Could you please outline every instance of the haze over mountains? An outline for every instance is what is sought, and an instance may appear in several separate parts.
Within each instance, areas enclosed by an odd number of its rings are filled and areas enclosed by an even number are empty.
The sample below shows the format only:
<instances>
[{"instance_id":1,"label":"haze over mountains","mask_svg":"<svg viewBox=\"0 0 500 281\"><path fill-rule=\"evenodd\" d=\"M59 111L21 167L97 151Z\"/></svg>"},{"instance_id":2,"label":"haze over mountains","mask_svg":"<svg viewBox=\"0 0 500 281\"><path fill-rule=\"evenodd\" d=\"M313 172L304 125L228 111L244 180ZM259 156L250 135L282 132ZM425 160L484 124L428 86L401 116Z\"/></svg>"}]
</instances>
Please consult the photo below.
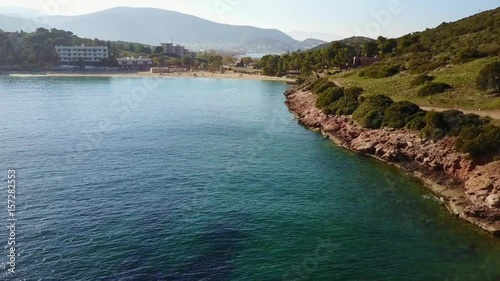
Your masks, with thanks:
<instances>
[{"instance_id":1,"label":"haze over mountains","mask_svg":"<svg viewBox=\"0 0 500 281\"><path fill-rule=\"evenodd\" d=\"M290 32L285 32L292 37L297 40L305 40L311 38L313 38L328 42L344 39L344 36L343 36L336 34L320 32L300 31L288 31Z\"/></svg>"},{"instance_id":2,"label":"haze over mountains","mask_svg":"<svg viewBox=\"0 0 500 281\"><path fill-rule=\"evenodd\" d=\"M137 42L156 46L163 42L169 42L173 40L175 44L182 44L193 50L208 49L213 49L260 53L269 52L275 53L312 48L325 42L320 40L310 39L302 41L296 40L283 32L276 29L266 29L249 26L239 26L217 23L197 17L172 11L150 8L136 8L118 7L94 13L75 16L56 16L38 17L41 23L33 24L37 17L33 17L33 9L0 9L0 29L7 31L16 31L20 30L31 31L28 27L36 27L55 28L70 31L81 37L96 38L105 40Z\"/></svg>"}]
</instances>

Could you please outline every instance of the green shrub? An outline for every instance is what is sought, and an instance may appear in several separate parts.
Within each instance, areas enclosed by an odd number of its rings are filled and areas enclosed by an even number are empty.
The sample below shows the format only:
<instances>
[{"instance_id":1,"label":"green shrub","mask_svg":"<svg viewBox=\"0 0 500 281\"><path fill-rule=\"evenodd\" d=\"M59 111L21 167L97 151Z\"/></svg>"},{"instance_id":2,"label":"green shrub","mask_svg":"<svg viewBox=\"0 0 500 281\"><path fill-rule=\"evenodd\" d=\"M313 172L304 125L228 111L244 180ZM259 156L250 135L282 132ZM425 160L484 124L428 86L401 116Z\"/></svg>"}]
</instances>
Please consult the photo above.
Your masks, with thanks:
<instances>
[{"instance_id":1,"label":"green shrub","mask_svg":"<svg viewBox=\"0 0 500 281\"><path fill-rule=\"evenodd\" d=\"M315 87L313 87L312 92L317 95L321 94L322 93L331 88L337 87L334 84L330 82L325 82L320 84Z\"/></svg>"},{"instance_id":2,"label":"green shrub","mask_svg":"<svg viewBox=\"0 0 500 281\"><path fill-rule=\"evenodd\" d=\"M427 139L431 139L435 141L441 139L446 136L446 132L443 129L426 125L420 132L420 136Z\"/></svg>"},{"instance_id":3,"label":"green shrub","mask_svg":"<svg viewBox=\"0 0 500 281\"><path fill-rule=\"evenodd\" d=\"M312 83L312 87L314 88L320 84L326 82L328 82L328 79L324 78L319 78L321 79L318 79Z\"/></svg>"},{"instance_id":4,"label":"green shrub","mask_svg":"<svg viewBox=\"0 0 500 281\"><path fill-rule=\"evenodd\" d=\"M480 72L476 80L477 85L478 89L483 90L492 90L495 92L500 92L500 62L498 61L485 65L484 67Z\"/></svg>"},{"instance_id":5,"label":"green shrub","mask_svg":"<svg viewBox=\"0 0 500 281\"><path fill-rule=\"evenodd\" d=\"M358 87L351 88L347 88L343 90L343 96L339 99L331 104L326 111L330 114L341 115L350 115L357 109L360 104L359 99L364 90Z\"/></svg>"},{"instance_id":6,"label":"green shrub","mask_svg":"<svg viewBox=\"0 0 500 281\"><path fill-rule=\"evenodd\" d=\"M331 87L324 91L324 92L320 93L316 101L316 106L321 109L325 108L329 106L333 103L337 101L344 96L344 90L343 88L335 87Z\"/></svg>"},{"instance_id":7,"label":"green shrub","mask_svg":"<svg viewBox=\"0 0 500 281\"><path fill-rule=\"evenodd\" d=\"M390 65L374 64L373 64L360 71L358 75L361 77L365 76L369 78L382 78L394 76L400 72L401 65L397 64Z\"/></svg>"},{"instance_id":8,"label":"green shrub","mask_svg":"<svg viewBox=\"0 0 500 281\"><path fill-rule=\"evenodd\" d=\"M435 111L427 111L424 119L427 125L440 128L445 129L447 125L444 119L443 113Z\"/></svg>"},{"instance_id":9,"label":"green shrub","mask_svg":"<svg viewBox=\"0 0 500 281\"><path fill-rule=\"evenodd\" d=\"M387 66L381 67L378 73L378 77L375 78L381 78L394 76L400 72L400 66L402 65L389 65L391 66Z\"/></svg>"},{"instance_id":10,"label":"green shrub","mask_svg":"<svg viewBox=\"0 0 500 281\"><path fill-rule=\"evenodd\" d=\"M360 96L361 96L364 91L364 89L359 87L353 87L351 88L347 88L344 90L344 94L347 99L358 100Z\"/></svg>"},{"instance_id":11,"label":"green shrub","mask_svg":"<svg viewBox=\"0 0 500 281\"><path fill-rule=\"evenodd\" d=\"M443 120L446 124L446 131L447 135L454 136L458 136L463 128L467 126L475 126L486 125L490 121L479 116L474 114L463 114L463 112L456 110L449 110L442 113Z\"/></svg>"},{"instance_id":12,"label":"green shrub","mask_svg":"<svg viewBox=\"0 0 500 281\"><path fill-rule=\"evenodd\" d=\"M473 157L489 156L493 158L493 157L497 156L500 151L500 127L490 124L486 125L472 126L467 126L463 128L456 140L455 145L456 149L464 153L469 153Z\"/></svg>"},{"instance_id":13,"label":"green shrub","mask_svg":"<svg viewBox=\"0 0 500 281\"><path fill-rule=\"evenodd\" d=\"M307 77L302 76L298 76L296 80L297 84L303 84L307 79Z\"/></svg>"},{"instance_id":14,"label":"green shrub","mask_svg":"<svg viewBox=\"0 0 500 281\"><path fill-rule=\"evenodd\" d=\"M335 87L334 83L330 82L327 77L319 79L312 84L311 90L314 94L318 94L331 87Z\"/></svg>"},{"instance_id":15,"label":"green shrub","mask_svg":"<svg viewBox=\"0 0 500 281\"><path fill-rule=\"evenodd\" d=\"M358 100L356 99L352 99L345 97L343 97L329 107L329 108L332 114L339 115L351 115L358 108L360 104Z\"/></svg>"},{"instance_id":16,"label":"green shrub","mask_svg":"<svg viewBox=\"0 0 500 281\"><path fill-rule=\"evenodd\" d=\"M421 88L418 92L418 96L423 97L432 96L441 93L453 88L451 86L445 83L434 83L434 82L426 85Z\"/></svg>"},{"instance_id":17,"label":"green shrub","mask_svg":"<svg viewBox=\"0 0 500 281\"><path fill-rule=\"evenodd\" d=\"M409 122L414 119L415 115L422 111L418 105L405 101L393 103L385 110L384 115L384 120L383 125L392 128L404 128L407 124Z\"/></svg>"},{"instance_id":18,"label":"green shrub","mask_svg":"<svg viewBox=\"0 0 500 281\"><path fill-rule=\"evenodd\" d=\"M425 119L426 112L422 111L414 115L413 119L412 119L407 123L406 127L407 129L420 131L425 128L426 124L424 119Z\"/></svg>"},{"instance_id":19,"label":"green shrub","mask_svg":"<svg viewBox=\"0 0 500 281\"><path fill-rule=\"evenodd\" d=\"M424 84L428 82L432 82L435 78L436 77L425 74L423 74L418 76L411 82L411 86L416 87L414 86L418 86Z\"/></svg>"},{"instance_id":20,"label":"green shrub","mask_svg":"<svg viewBox=\"0 0 500 281\"><path fill-rule=\"evenodd\" d=\"M415 66L411 68L410 69L412 73L423 73L431 71L441 67L447 65L447 62L443 61L434 61L432 62L427 62L420 65Z\"/></svg>"},{"instance_id":21,"label":"green shrub","mask_svg":"<svg viewBox=\"0 0 500 281\"><path fill-rule=\"evenodd\" d=\"M446 136L446 131L447 125L443 118L443 114L439 112L433 111L428 111L424 117L424 121L426 125L420 132L420 135L425 138L434 140L438 140Z\"/></svg>"},{"instance_id":22,"label":"green shrub","mask_svg":"<svg viewBox=\"0 0 500 281\"><path fill-rule=\"evenodd\" d=\"M376 129L381 127L384 121L384 113L386 109L390 107L393 103L392 99L384 95L375 95L371 96L368 96L364 101L353 113L353 119L361 125L362 127Z\"/></svg>"},{"instance_id":23,"label":"green shrub","mask_svg":"<svg viewBox=\"0 0 500 281\"><path fill-rule=\"evenodd\" d=\"M469 47L464 47L457 52L457 56L462 62L466 62L471 60L484 57L485 55L475 48Z\"/></svg>"}]
</instances>

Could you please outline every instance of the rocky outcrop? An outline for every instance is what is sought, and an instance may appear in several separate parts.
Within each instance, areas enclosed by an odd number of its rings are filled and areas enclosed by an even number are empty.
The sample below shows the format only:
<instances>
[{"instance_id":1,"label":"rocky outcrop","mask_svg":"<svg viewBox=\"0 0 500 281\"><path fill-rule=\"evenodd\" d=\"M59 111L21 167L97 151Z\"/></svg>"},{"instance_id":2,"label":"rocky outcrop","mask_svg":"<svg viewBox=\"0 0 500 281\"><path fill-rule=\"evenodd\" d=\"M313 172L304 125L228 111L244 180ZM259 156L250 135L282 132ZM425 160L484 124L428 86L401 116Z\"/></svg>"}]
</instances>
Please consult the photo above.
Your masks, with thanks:
<instances>
[{"instance_id":1,"label":"rocky outcrop","mask_svg":"<svg viewBox=\"0 0 500 281\"><path fill-rule=\"evenodd\" d=\"M426 186L443 199L450 211L459 217L469 221L496 235L500 235L500 161L481 166L468 159L465 155L455 150L454 145L454 138L449 137L436 142L420 138L418 132L407 130L381 129L375 130L363 128L357 124L348 116L327 116L315 106L315 97L306 86L296 86L286 91L287 100L286 104L296 116L300 123L309 128L320 132L341 146L355 152L373 157L401 168L410 175L421 180Z\"/></svg>"}]
</instances>

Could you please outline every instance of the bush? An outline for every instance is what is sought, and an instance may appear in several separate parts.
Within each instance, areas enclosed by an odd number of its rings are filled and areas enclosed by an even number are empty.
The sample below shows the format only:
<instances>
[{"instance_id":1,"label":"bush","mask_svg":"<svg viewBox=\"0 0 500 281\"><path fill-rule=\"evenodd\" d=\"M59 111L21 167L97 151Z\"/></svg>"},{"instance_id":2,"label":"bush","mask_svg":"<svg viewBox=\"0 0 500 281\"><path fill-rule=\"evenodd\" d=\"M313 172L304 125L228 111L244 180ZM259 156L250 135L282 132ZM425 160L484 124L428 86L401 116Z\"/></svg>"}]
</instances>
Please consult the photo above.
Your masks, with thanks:
<instances>
[{"instance_id":1,"label":"bush","mask_svg":"<svg viewBox=\"0 0 500 281\"><path fill-rule=\"evenodd\" d=\"M432 61L434 62L430 62L419 65L412 68L411 67L411 72L414 73L423 73L431 71L441 67L447 65L447 62L441 61Z\"/></svg>"},{"instance_id":2,"label":"bush","mask_svg":"<svg viewBox=\"0 0 500 281\"><path fill-rule=\"evenodd\" d=\"M422 111L414 115L413 119L412 119L407 123L406 127L407 129L420 131L425 128L426 124L425 121L425 117L426 113L423 111Z\"/></svg>"},{"instance_id":3,"label":"bush","mask_svg":"<svg viewBox=\"0 0 500 281\"><path fill-rule=\"evenodd\" d=\"M303 84L307 79L307 77L302 76L298 76L296 80L297 84Z\"/></svg>"},{"instance_id":4,"label":"bush","mask_svg":"<svg viewBox=\"0 0 500 281\"><path fill-rule=\"evenodd\" d=\"M327 79L326 77L324 78L319 79L312 83L311 87L311 91L315 94L318 94L322 92L327 88L334 86L336 86L335 85ZM326 86L327 85L329 86Z\"/></svg>"},{"instance_id":5,"label":"bush","mask_svg":"<svg viewBox=\"0 0 500 281\"><path fill-rule=\"evenodd\" d=\"M394 76L400 72L400 65L392 65L388 66L385 66L380 69L377 78L381 78Z\"/></svg>"},{"instance_id":6,"label":"bush","mask_svg":"<svg viewBox=\"0 0 500 281\"><path fill-rule=\"evenodd\" d=\"M457 56L460 61L465 62L475 59L484 57L485 55L478 50L474 48L468 47L464 47L457 52Z\"/></svg>"},{"instance_id":7,"label":"bush","mask_svg":"<svg viewBox=\"0 0 500 281\"><path fill-rule=\"evenodd\" d=\"M492 90L495 92L500 92L500 62L497 61L486 65L484 67L480 72L476 80L477 85L478 89L483 90Z\"/></svg>"},{"instance_id":8,"label":"bush","mask_svg":"<svg viewBox=\"0 0 500 281\"><path fill-rule=\"evenodd\" d=\"M425 74L423 74L418 76L411 82L411 86L416 87L414 86L418 86L424 84L428 82L432 82L435 78L435 77Z\"/></svg>"},{"instance_id":9,"label":"bush","mask_svg":"<svg viewBox=\"0 0 500 281\"><path fill-rule=\"evenodd\" d=\"M364 101L353 113L353 119L361 125L362 127L376 129L381 127L384 121L384 113L386 109L390 107L393 103L392 99L384 95L376 95L372 96L368 96Z\"/></svg>"},{"instance_id":10,"label":"bush","mask_svg":"<svg viewBox=\"0 0 500 281\"><path fill-rule=\"evenodd\" d=\"M364 89L359 87L353 87L351 88L347 88L344 90L344 94L347 99L358 100L360 96L361 96L364 91Z\"/></svg>"},{"instance_id":11,"label":"bush","mask_svg":"<svg viewBox=\"0 0 500 281\"><path fill-rule=\"evenodd\" d=\"M345 97L343 97L329 107L329 109L332 114L339 115L352 115L354 111L358 108L360 104L358 100L356 99L352 99Z\"/></svg>"},{"instance_id":12,"label":"bush","mask_svg":"<svg viewBox=\"0 0 500 281\"><path fill-rule=\"evenodd\" d=\"M374 78L382 78L394 76L400 72L401 65L398 64L388 65L373 64L373 65L366 67L366 68L359 72L359 76L362 77L367 76L365 77Z\"/></svg>"},{"instance_id":13,"label":"bush","mask_svg":"<svg viewBox=\"0 0 500 281\"><path fill-rule=\"evenodd\" d=\"M333 103L337 101L344 96L344 89L342 88L336 87L333 87L329 88L325 91L319 94L319 95L316 101L316 106L321 109L325 108L329 106Z\"/></svg>"},{"instance_id":14,"label":"bush","mask_svg":"<svg viewBox=\"0 0 500 281\"><path fill-rule=\"evenodd\" d=\"M350 115L357 109L360 104L359 99L364 90L358 87L354 87L352 88L348 88L343 90L343 96L339 99L331 104L326 111L330 114L341 115Z\"/></svg>"},{"instance_id":15,"label":"bush","mask_svg":"<svg viewBox=\"0 0 500 281\"><path fill-rule=\"evenodd\" d=\"M420 132L420 135L425 138L434 140L438 140L446 136L446 131L447 125L443 118L443 114L439 112L433 111L428 111L424 117L424 121L426 125Z\"/></svg>"},{"instance_id":16,"label":"bush","mask_svg":"<svg viewBox=\"0 0 500 281\"><path fill-rule=\"evenodd\" d=\"M447 135L452 136L459 136L465 128L473 128L485 126L489 124L490 120L486 119L474 114L464 114L457 110L450 110L443 112L428 111L423 119L425 127L421 129L421 136L430 139L437 140L442 138ZM412 126L418 127L417 120L413 120Z\"/></svg>"},{"instance_id":17,"label":"bush","mask_svg":"<svg viewBox=\"0 0 500 281\"><path fill-rule=\"evenodd\" d=\"M384 115L384 120L383 125L392 128L404 128L413 118L414 120L415 115L422 111L418 105L405 101L393 103L385 110Z\"/></svg>"},{"instance_id":18,"label":"bush","mask_svg":"<svg viewBox=\"0 0 500 281\"><path fill-rule=\"evenodd\" d=\"M420 132L420 136L424 138L429 139L436 141L445 137L446 135L445 131L443 129L426 125Z\"/></svg>"},{"instance_id":19,"label":"bush","mask_svg":"<svg viewBox=\"0 0 500 281\"><path fill-rule=\"evenodd\" d=\"M418 92L418 96L423 97L432 96L441 93L453 88L451 86L445 83L429 83L421 88Z\"/></svg>"},{"instance_id":20,"label":"bush","mask_svg":"<svg viewBox=\"0 0 500 281\"><path fill-rule=\"evenodd\" d=\"M336 87L333 83L327 82L329 83L323 83L321 84L317 87L312 89L312 92L317 95L321 94L322 93L327 91L328 89Z\"/></svg>"},{"instance_id":21,"label":"bush","mask_svg":"<svg viewBox=\"0 0 500 281\"><path fill-rule=\"evenodd\" d=\"M456 149L464 153L469 153L473 157L477 157L488 156L493 157L499 154L500 148L500 127L489 124L490 125L468 126L464 127L456 140L455 145Z\"/></svg>"},{"instance_id":22,"label":"bush","mask_svg":"<svg viewBox=\"0 0 500 281\"><path fill-rule=\"evenodd\" d=\"M489 124L489 120L480 117L480 116L473 114L464 114L460 111L456 110L449 110L442 113L443 120L446 124L446 131L447 135L454 136L458 136L463 128L467 126L477 126Z\"/></svg>"}]
</instances>

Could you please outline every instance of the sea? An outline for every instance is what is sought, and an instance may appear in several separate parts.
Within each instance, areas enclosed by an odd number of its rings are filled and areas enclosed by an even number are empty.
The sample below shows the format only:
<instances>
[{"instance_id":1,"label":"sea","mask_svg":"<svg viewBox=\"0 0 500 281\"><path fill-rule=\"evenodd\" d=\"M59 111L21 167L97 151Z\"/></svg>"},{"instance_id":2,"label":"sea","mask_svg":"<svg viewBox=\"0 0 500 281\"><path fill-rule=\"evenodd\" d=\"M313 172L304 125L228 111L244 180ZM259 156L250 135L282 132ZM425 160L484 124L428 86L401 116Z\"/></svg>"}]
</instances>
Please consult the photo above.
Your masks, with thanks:
<instances>
[{"instance_id":1,"label":"sea","mask_svg":"<svg viewBox=\"0 0 500 281\"><path fill-rule=\"evenodd\" d=\"M386 164L343 150L321 136L300 126L284 104L287 85L277 82L191 78L167 78L13 77L2 75L0 80L0 214L3 223L0 239L0 280L205 280L285 280L353 281L358 280L450 280L500 280L500 240L472 225L449 214L444 205L418 182ZM8 181L13 173L16 181Z\"/></svg>"}]
</instances>

